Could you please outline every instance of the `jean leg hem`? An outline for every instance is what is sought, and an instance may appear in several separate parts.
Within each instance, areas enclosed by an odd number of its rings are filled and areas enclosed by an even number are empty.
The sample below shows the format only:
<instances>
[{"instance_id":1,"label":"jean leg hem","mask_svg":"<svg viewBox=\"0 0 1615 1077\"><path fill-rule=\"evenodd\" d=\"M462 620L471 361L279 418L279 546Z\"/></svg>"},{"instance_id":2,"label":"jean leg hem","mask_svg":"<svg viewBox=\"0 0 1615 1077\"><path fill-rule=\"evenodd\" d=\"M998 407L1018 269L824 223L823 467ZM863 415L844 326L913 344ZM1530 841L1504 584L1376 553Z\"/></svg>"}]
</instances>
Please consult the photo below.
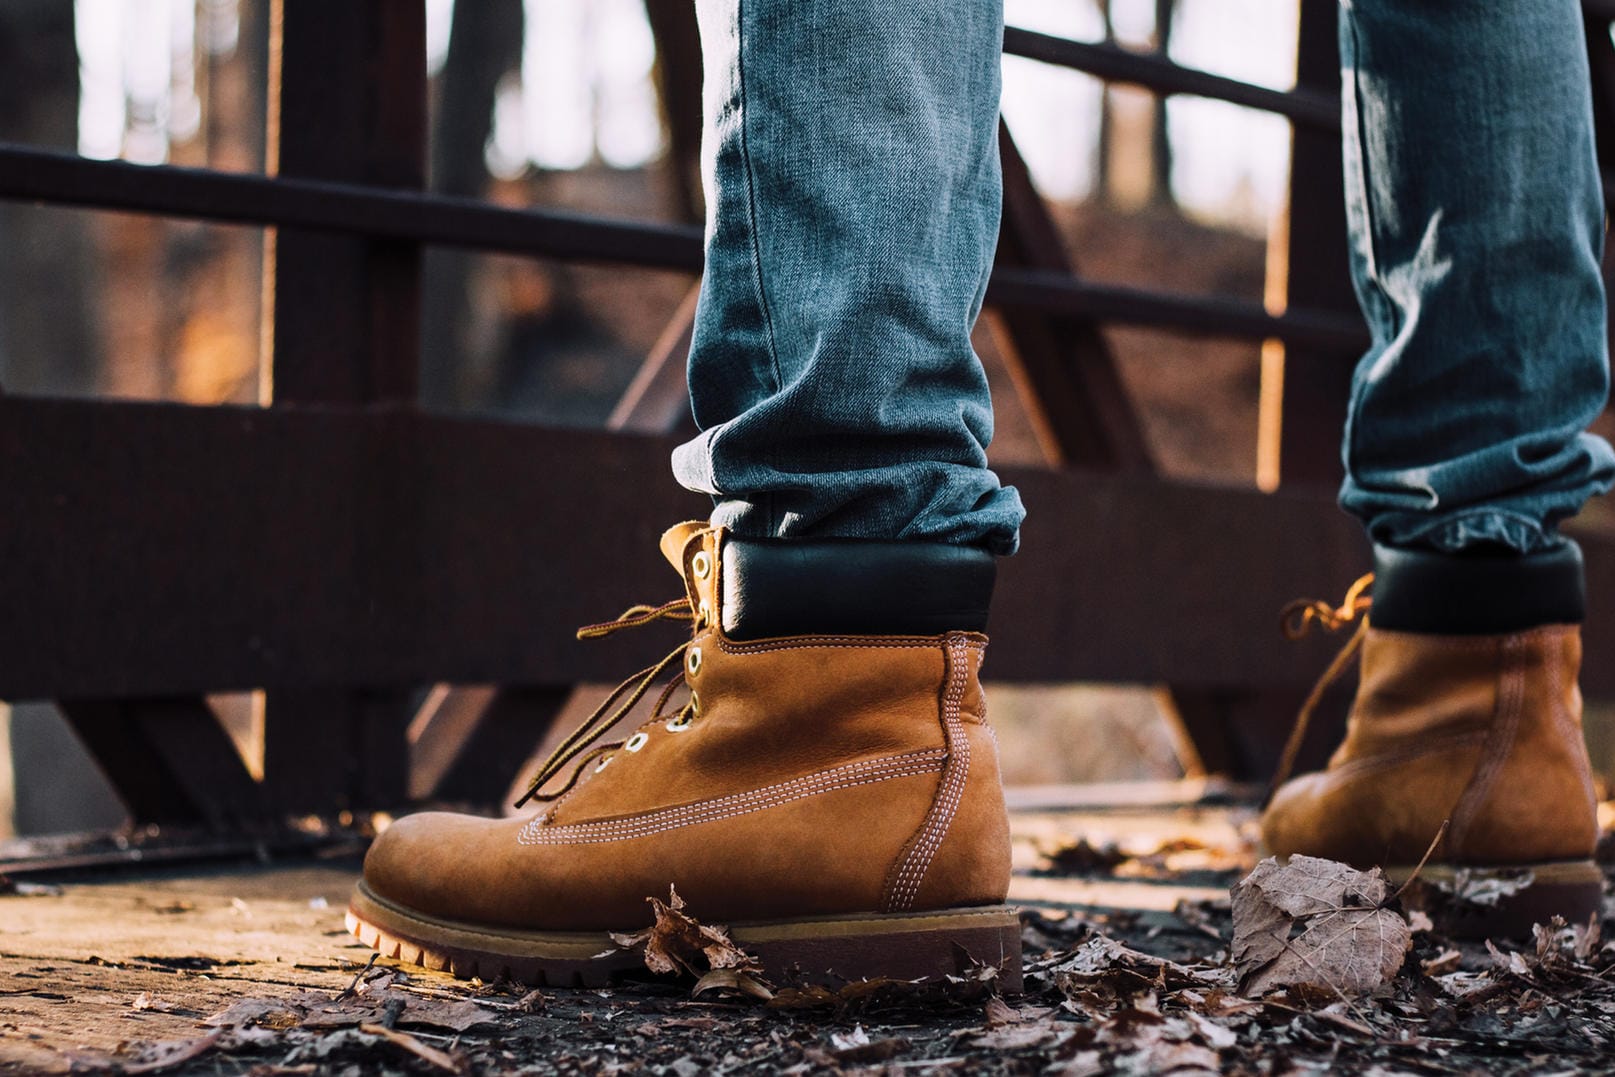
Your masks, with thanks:
<instances>
[{"instance_id":1,"label":"jean leg hem","mask_svg":"<svg viewBox=\"0 0 1615 1077\"><path fill-rule=\"evenodd\" d=\"M1374 542L1397 548L1424 548L1446 553L1457 553L1479 546L1504 547L1525 555L1560 548L1566 541L1555 528L1529 516L1495 508L1436 519L1408 514L1396 514L1371 520L1367 529Z\"/></svg>"}]
</instances>

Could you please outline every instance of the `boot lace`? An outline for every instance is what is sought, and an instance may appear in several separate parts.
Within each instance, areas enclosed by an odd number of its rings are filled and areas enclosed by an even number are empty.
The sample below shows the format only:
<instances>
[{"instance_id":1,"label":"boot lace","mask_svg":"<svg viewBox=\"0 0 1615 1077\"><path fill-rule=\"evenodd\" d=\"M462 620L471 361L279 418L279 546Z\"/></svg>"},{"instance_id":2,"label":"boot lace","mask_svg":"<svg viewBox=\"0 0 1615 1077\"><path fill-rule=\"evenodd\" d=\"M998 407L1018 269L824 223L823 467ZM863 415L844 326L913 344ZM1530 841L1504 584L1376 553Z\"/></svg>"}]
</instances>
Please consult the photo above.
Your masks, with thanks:
<instances>
[{"instance_id":1,"label":"boot lace","mask_svg":"<svg viewBox=\"0 0 1615 1077\"><path fill-rule=\"evenodd\" d=\"M1306 736L1313 714L1327 691L1344 673L1361 649L1369 624L1366 619L1358 621L1359 615L1366 613L1372 607L1372 596L1368 593L1374 579L1372 572L1352 583L1339 607L1320 600L1301 599L1288 604L1281 613L1281 629L1286 638L1293 641L1304 638L1315 624L1332 633L1356 621L1357 628L1317 682L1300 709L1267 792L1266 800L1270 801L1274 793L1289 777Z\"/></svg>"},{"instance_id":2,"label":"boot lace","mask_svg":"<svg viewBox=\"0 0 1615 1077\"><path fill-rule=\"evenodd\" d=\"M514 804L518 809L530 801L546 803L559 799L576 785L589 763L623 746L624 741L595 745L596 741L630 712L671 665L679 662L680 672L664 687L652 710L658 716L675 690L685 681L682 660L690 644L687 640L654 664L635 673L616 687L589 717L557 746L533 777L523 795ZM600 639L627 628L635 628L661 620L695 622L698 618L688 598L680 598L657 606L635 605L613 620L579 628L576 635L579 640ZM566 782L553 792L540 793L541 788L575 760L576 764ZM673 721L685 726L694 716L693 698L680 709Z\"/></svg>"}]
</instances>

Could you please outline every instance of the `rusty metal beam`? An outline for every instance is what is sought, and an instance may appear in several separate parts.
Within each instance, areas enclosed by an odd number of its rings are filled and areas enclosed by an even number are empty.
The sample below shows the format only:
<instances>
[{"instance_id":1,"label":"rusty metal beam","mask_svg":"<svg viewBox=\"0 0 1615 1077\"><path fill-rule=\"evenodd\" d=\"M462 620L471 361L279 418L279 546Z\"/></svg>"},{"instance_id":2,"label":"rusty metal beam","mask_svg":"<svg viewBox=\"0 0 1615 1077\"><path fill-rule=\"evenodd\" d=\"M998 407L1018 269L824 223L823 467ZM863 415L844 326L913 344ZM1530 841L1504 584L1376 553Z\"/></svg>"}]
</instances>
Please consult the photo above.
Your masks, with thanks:
<instances>
[{"instance_id":1,"label":"rusty metal beam","mask_svg":"<svg viewBox=\"0 0 1615 1077\"><path fill-rule=\"evenodd\" d=\"M463 199L358 186L85 160L64 154L0 146L0 196L258 225L282 225L560 259L699 271L702 259L700 231L686 226L658 225L532 209L514 210ZM1211 297L1195 297L1073 280L1056 272L1006 268L993 274L987 302L1003 307L1024 307L1113 323L1155 326L1191 334L1284 339L1302 346L1339 353L1359 350L1366 339L1358 319L1296 306L1277 319L1255 303Z\"/></svg>"},{"instance_id":2,"label":"rusty metal beam","mask_svg":"<svg viewBox=\"0 0 1615 1077\"><path fill-rule=\"evenodd\" d=\"M987 294L987 303L1003 308L1024 307L1095 319L1111 324L1136 324L1174 330L1191 335L1279 339L1296 346L1336 356L1351 355L1366 346L1368 336L1359 316L1294 306L1282 315L1271 315L1260 303L1215 297L1188 296L1075 280L1061 273L1006 268L994 272Z\"/></svg>"},{"instance_id":3,"label":"rusty metal beam","mask_svg":"<svg viewBox=\"0 0 1615 1077\"><path fill-rule=\"evenodd\" d=\"M683 426L693 428L686 373L700 291L699 282L686 295L670 319L606 421L606 429L643 433L668 433Z\"/></svg>"},{"instance_id":4,"label":"rusty metal beam","mask_svg":"<svg viewBox=\"0 0 1615 1077\"><path fill-rule=\"evenodd\" d=\"M313 6L276 0L272 7L271 170L281 176L420 191L428 171L424 6L373 0ZM274 405L414 405L418 392L421 312L421 245L411 238L362 236L282 226L266 242L265 275L271 282L272 345L265 384ZM358 686L340 682L265 693L263 704L265 794L281 811L334 810L403 803L407 784L408 685ZM415 530L394 519L408 514L407 463L381 459L352 497L372 510L361 514L349 544L329 551L361 595L389 586L376 572L400 569L365 556L376 545L392 545L408 560ZM377 625L377 644L388 645L392 626Z\"/></svg>"},{"instance_id":5,"label":"rusty metal beam","mask_svg":"<svg viewBox=\"0 0 1615 1077\"><path fill-rule=\"evenodd\" d=\"M325 6L275 2L272 17L277 63L271 79L271 130L277 133L271 165L278 176L420 191L426 180L426 90L424 68L424 7L367 0ZM420 246L408 237L363 237L281 226L266 253L266 273L273 281L273 398L275 402L414 402L419 348Z\"/></svg>"},{"instance_id":6,"label":"rusty metal beam","mask_svg":"<svg viewBox=\"0 0 1615 1077\"><path fill-rule=\"evenodd\" d=\"M472 199L285 176L273 177L84 159L71 154L0 143L0 198L126 211L257 226L282 225L475 249L583 261L595 261L698 271L701 265L701 234L698 228L599 217L537 208L512 209Z\"/></svg>"},{"instance_id":7,"label":"rusty metal beam","mask_svg":"<svg viewBox=\"0 0 1615 1077\"><path fill-rule=\"evenodd\" d=\"M26 527L0 529L0 564L27 567L7 575L8 618L0 624L0 697L173 694L255 687L402 686L435 682L554 684L615 679L637 659L659 657L662 637L580 646L570 630L638 601L677 593L678 582L653 551L662 525L704 513L707 500L679 489L666 475L670 438L537 428L463 419L330 408L261 409L10 399L0 401L0 498ZM1354 577L1368 561L1360 529L1324 496L1277 494L1010 467L1002 475L1041 509L1027 521L1023 554L1003 563L993 674L1014 679L1306 683L1329 649L1286 646L1276 633L1276 612L1287 600ZM415 493L410 505L353 496L389 473ZM1607 544L1588 543L1593 588L1615 589ZM1591 687L1615 692L1615 663L1588 662ZM1593 621L1588 641L1615 640L1615 624ZM362 576L350 571L356 558L375 566Z\"/></svg>"},{"instance_id":8,"label":"rusty metal beam","mask_svg":"<svg viewBox=\"0 0 1615 1077\"><path fill-rule=\"evenodd\" d=\"M1299 130L1294 134L1289 205L1287 302L1289 309L1331 313L1330 317L1355 323L1359 335L1353 348L1330 347L1319 341L1285 338L1279 471L1282 483L1304 482L1334 488L1341 479L1340 444L1353 369L1368 340L1349 277L1340 138L1323 132ZM1297 84L1338 96L1340 84L1336 0L1301 0Z\"/></svg>"},{"instance_id":9,"label":"rusty metal beam","mask_svg":"<svg viewBox=\"0 0 1615 1077\"><path fill-rule=\"evenodd\" d=\"M1164 56L1130 51L1114 44L1081 42L1014 27L1005 27L1004 53L1078 70L1109 82L1135 85L1164 95L1185 94L1204 97L1283 115L1297 124L1339 134L1340 126L1339 101L1305 86L1292 91L1272 90L1179 65Z\"/></svg>"},{"instance_id":10,"label":"rusty metal beam","mask_svg":"<svg viewBox=\"0 0 1615 1077\"><path fill-rule=\"evenodd\" d=\"M429 704L432 709L412 743L413 796L434 801L492 805L499 804L572 696L571 685L545 687L517 686L443 689Z\"/></svg>"},{"instance_id":11,"label":"rusty metal beam","mask_svg":"<svg viewBox=\"0 0 1615 1077\"><path fill-rule=\"evenodd\" d=\"M1143 429L1095 317L1052 316L1046 311L1005 307L996 323L1003 329L999 347L1048 462L1054 465L1091 467L1129 473L1150 473L1154 467ZM1036 188L1007 126L999 121L999 146L1004 188L1002 225L996 255L996 267L1033 268L1076 279L1057 226Z\"/></svg>"},{"instance_id":12,"label":"rusty metal beam","mask_svg":"<svg viewBox=\"0 0 1615 1077\"><path fill-rule=\"evenodd\" d=\"M188 822L220 827L264 817L264 799L230 738L205 700L197 695L130 699L68 699L58 701L58 708L138 822Z\"/></svg>"},{"instance_id":13,"label":"rusty metal beam","mask_svg":"<svg viewBox=\"0 0 1615 1077\"><path fill-rule=\"evenodd\" d=\"M615 680L637 660L658 658L667 642L655 631L605 644L578 644L570 629L638 601L677 594L678 582L654 550L662 525L702 514L708 502L673 485L665 470L673 439L327 408L258 409L8 398L0 402L0 501L29 526L0 529L9 617L0 622L0 698L175 695L256 687L403 686L435 682L552 684ZM1004 468L1002 477L1039 508L1026 522L1023 554L1004 562L994 616L993 676L1003 679L1306 685L1326 661L1333 641L1286 645L1277 632L1277 611L1289 600L1355 577L1369 561L1361 529L1323 494L1275 494L1040 469ZM1615 697L1615 631L1615 608L1599 607L1588 624L1587 690ZM1615 542L1587 537L1590 592L1615 594ZM402 466L414 504L354 499L353 491ZM332 551L351 551L377 567L360 579ZM567 505L565 526L556 526L555 505Z\"/></svg>"}]
</instances>

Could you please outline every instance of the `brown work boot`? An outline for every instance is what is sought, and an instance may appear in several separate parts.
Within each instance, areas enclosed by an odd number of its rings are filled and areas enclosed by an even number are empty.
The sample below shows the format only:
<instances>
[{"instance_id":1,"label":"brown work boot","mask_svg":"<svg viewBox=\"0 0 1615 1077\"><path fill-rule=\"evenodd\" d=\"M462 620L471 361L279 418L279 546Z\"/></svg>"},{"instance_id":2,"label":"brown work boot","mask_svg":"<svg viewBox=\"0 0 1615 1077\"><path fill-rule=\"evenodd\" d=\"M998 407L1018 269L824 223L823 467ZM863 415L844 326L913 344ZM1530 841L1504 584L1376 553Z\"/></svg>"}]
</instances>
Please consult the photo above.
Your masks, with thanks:
<instances>
[{"instance_id":1,"label":"brown work boot","mask_svg":"<svg viewBox=\"0 0 1615 1077\"><path fill-rule=\"evenodd\" d=\"M979 963L1000 968L1005 986L1019 985L1019 922L1004 902L1010 875L1010 843L993 734L985 723L979 675L995 563L981 550L915 543L742 541L699 522L669 529L661 548L685 579L688 597L579 632L588 637L665 618L693 621L693 637L656 666L635 675L542 768L527 796L544 804L538 814L501 820L428 812L399 819L374 842L348 912L349 929L383 953L466 977L508 976L528 983L599 984L641 962L614 946L608 932L635 932L651 922L647 897L666 899L671 885L703 922L721 924L776 977L796 971L810 979L954 974ZM592 746L649 688L664 668L681 669L645 723L623 742ZM662 712L680 681L689 685L688 701L671 713Z\"/></svg>"},{"instance_id":2,"label":"brown work boot","mask_svg":"<svg viewBox=\"0 0 1615 1077\"><path fill-rule=\"evenodd\" d=\"M1346 737L1325 770L1296 778L1278 787L1262 819L1263 841L1271 853L1317 855L1365 867L1382 866L1393 881L1405 879L1429 851L1420 878L1473 894L1502 889L1497 903L1445 902L1442 928L1459 935L1528 936L1532 925L1556 914L1582 924L1600 908L1602 878L1592 858L1596 841L1595 796L1582 728L1578 678L1584 583L1579 549L1568 543L1563 549L1531 556L1449 556L1377 547L1375 575L1364 579L1338 610L1319 603L1298 606L1297 632L1314 619L1336 628L1370 607L1363 588L1373 580L1372 608L1331 673L1339 673L1355 650L1361 650L1361 678ZM1281 779L1300 741L1309 704L1287 751Z\"/></svg>"}]
</instances>

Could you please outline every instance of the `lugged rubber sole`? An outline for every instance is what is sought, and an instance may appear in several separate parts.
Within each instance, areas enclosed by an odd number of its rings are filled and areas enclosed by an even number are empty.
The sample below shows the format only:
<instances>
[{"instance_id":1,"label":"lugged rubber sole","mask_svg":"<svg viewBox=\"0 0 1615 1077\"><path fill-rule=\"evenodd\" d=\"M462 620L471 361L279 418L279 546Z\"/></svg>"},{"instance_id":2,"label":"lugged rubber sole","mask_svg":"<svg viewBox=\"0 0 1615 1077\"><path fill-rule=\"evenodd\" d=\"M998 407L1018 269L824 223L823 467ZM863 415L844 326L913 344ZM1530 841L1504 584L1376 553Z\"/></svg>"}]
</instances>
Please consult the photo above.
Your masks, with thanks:
<instances>
[{"instance_id":1,"label":"lugged rubber sole","mask_svg":"<svg viewBox=\"0 0 1615 1077\"><path fill-rule=\"evenodd\" d=\"M1021 931L1018 913L1007 905L909 914L869 914L728 925L733 940L762 963L764 975L778 983L799 977L802 981L828 984L873 978L912 979L964 974L981 964L1000 969L999 987L1008 993L1021 990ZM350 931L382 955L462 978L508 979L532 986L603 987L645 968L639 953L620 949L605 931L567 932L528 931L455 922L416 912L373 893L362 880L353 894L345 920ZM638 931L643 925L624 925L623 932Z\"/></svg>"},{"instance_id":2,"label":"lugged rubber sole","mask_svg":"<svg viewBox=\"0 0 1615 1077\"><path fill-rule=\"evenodd\" d=\"M1584 925L1602 909L1603 876L1596 862L1586 860L1535 863L1503 867L1468 867L1446 864L1426 864L1419 872L1420 880L1440 886L1428 911L1438 930L1457 939L1530 939L1533 926L1559 916L1572 925ZM1444 893L1466 877L1470 892L1484 892L1488 884L1501 884L1505 891L1529 872L1530 883L1489 903L1446 898ZM1391 885L1400 887L1415 871L1412 865L1387 867L1384 873Z\"/></svg>"}]
</instances>

